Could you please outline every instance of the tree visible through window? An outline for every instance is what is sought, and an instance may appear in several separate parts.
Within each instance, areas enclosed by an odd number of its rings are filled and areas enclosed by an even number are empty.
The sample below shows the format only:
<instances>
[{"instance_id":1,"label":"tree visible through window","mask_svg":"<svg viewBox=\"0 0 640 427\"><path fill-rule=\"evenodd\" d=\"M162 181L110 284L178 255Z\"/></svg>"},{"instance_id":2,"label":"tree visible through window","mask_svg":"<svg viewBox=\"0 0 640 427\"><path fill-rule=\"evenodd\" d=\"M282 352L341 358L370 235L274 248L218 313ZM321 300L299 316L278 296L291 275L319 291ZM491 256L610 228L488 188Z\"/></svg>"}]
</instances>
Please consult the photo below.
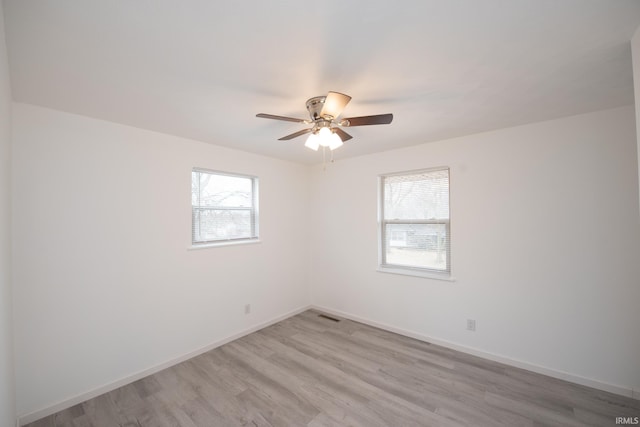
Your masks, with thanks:
<instances>
[{"instance_id":1,"label":"tree visible through window","mask_svg":"<svg viewBox=\"0 0 640 427\"><path fill-rule=\"evenodd\" d=\"M387 267L446 274L450 274L450 226L449 203L449 168L381 176L380 182L381 190L380 223L380 264L383 269Z\"/></svg>"},{"instance_id":2,"label":"tree visible through window","mask_svg":"<svg viewBox=\"0 0 640 427\"><path fill-rule=\"evenodd\" d=\"M194 169L192 173L192 244L198 244L236 240L257 239L258 235L257 204L257 177L237 175Z\"/></svg>"}]
</instances>

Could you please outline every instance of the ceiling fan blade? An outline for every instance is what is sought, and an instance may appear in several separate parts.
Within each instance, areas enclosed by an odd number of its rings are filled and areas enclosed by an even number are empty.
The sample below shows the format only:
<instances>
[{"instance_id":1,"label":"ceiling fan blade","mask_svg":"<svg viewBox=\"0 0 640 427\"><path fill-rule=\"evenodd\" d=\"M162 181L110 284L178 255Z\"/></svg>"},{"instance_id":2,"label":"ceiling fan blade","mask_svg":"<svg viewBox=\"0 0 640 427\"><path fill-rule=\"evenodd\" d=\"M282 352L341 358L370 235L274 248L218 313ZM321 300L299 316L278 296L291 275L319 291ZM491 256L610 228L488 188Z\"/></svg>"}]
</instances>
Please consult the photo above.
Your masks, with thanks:
<instances>
[{"instance_id":1,"label":"ceiling fan blade","mask_svg":"<svg viewBox=\"0 0 640 427\"><path fill-rule=\"evenodd\" d=\"M310 129L305 129L283 137L282 137L277 140L289 140L300 136L310 132L312 131L312 128L308 128Z\"/></svg>"},{"instance_id":2,"label":"ceiling fan blade","mask_svg":"<svg viewBox=\"0 0 640 427\"><path fill-rule=\"evenodd\" d=\"M334 132L335 133L340 137L343 142L353 138L353 137L341 129L336 127L337 128L333 128Z\"/></svg>"},{"instance_id":3,"label":"ceiling fan blade","mask_svg":"<svg viewBox=\"0 0 640 427\"><path fill-rule=\"evenodd\" d=\"M381 114L383 115L364 116L358 117L346 118L340 121L340 126L346 126L351 127L356 126L373 125L390 124L393 119L393 114Z\"/></svg>"},{"instance_id":4,"label":"ceiling fan blade","mask_svg":"<svg viewBox=\"0 0 640 427\"><path fill-rule=\"evenodd\" d=\"M301 119L274 115L262 113L258 113L255 117L270 119L286 121L294 122L299 123L305 123L306 121L307 120Z\"/></svg>"},{"instance_id":5,"label":"ceiling fan blade","mask_svg":"<svg viewBox=\"0 0 640 427\"><path fill-rule=\"evenodd\" d=\"M330 116L335 119L339 116L351 99L351 97L347 95L341 93L335 92L329 92L326 98L321 111L320 116L324 117L326 116Z\"/></svg>"}]
</instances>

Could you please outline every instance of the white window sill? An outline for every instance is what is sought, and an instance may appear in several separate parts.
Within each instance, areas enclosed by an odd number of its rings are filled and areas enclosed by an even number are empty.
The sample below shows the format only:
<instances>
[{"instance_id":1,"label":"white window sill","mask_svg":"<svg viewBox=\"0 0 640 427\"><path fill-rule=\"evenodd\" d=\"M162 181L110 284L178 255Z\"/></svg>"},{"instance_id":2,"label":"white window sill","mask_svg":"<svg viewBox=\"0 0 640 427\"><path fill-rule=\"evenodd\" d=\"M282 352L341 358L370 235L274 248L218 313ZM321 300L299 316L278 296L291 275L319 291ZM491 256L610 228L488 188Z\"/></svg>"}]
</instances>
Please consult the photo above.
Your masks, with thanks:
<instances>
[{"instance_id":1,"label":"white window sill","mask_svg":"<svg viewBox=\"0 0 640 427\"><path fill-rule=\"evenodd\" d=\"M212 248L216 247L229 246L239 245L254 244L261 243L261 240L257 239L249 239L245 240L234 240L214 242L209 243L192 245L187 248L187 250L195 250Z\"/></svg>"},{"instance_id":2,"label":"white window sill","mask_svg":"<svg viewBox=\"0 0 640 427\"><path fill-rule=\"evenodd\" d=\"M403 275L426 278L445 281L451 282L455 282L457 279L445 273L443 274L433 272L421 271L420 270L388 267L379 266L377 269L378 272L393 274Z\"/></svg>"}]
</instances>

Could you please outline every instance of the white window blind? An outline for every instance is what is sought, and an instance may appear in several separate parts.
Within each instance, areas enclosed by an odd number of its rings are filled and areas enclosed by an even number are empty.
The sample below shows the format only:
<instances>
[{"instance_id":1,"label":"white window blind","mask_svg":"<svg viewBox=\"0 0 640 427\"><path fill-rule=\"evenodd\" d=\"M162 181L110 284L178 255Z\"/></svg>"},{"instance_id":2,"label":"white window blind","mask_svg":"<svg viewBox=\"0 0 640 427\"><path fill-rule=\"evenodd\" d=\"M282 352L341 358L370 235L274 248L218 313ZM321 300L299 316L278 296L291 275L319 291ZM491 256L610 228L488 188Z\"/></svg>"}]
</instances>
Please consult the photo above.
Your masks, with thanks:
<instances>
[{"instance_id":1,"label":"white window blind","mask_svg":"<svg viewBox=\"0 0 640 427\"><path fill-rule=\"evenodd\" d=\"M231 174L195 169L192 172L192 241L193 245L224 241L258 239L257 190L258 181L256 177Z\"/></svg>"},{"instance_id":2,"label":"white window blind","mask_svg":"<svg viewBox=\"0 0 640 427\"><path fill-rule=\"evenodd\" d=\"M450 250L449 178L449 168L419 171L382 176L380 180L380 243L380 267L414 270L444 274L450 274L451 269Z\"/></svg>"}]
</instances>

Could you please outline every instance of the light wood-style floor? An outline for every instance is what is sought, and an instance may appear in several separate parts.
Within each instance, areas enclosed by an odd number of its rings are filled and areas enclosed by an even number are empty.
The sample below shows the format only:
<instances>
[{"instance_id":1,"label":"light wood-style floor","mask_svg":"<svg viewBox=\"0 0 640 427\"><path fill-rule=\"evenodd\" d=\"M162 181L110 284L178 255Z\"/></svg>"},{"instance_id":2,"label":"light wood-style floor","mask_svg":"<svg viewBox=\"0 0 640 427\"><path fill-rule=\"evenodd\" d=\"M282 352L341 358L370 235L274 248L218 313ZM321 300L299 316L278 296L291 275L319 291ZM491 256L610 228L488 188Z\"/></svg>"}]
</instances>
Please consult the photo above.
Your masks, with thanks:
<instances>
[{"instance_id":1,"label":"light wood-style floor","mask_svg":"<svg viewBox=\"0 0 640 427\"><path fill-rule=\"evenodd\" d=\"M640 417L640 401L572 384L402 336L344 319L338 322L319 317L319 312L310 310L227 344L190 360L31 424L30 427L59 426L69 427L280 426L541 426L599 426L616 425L616 417Z\"/></svg>"}]
</instances>

